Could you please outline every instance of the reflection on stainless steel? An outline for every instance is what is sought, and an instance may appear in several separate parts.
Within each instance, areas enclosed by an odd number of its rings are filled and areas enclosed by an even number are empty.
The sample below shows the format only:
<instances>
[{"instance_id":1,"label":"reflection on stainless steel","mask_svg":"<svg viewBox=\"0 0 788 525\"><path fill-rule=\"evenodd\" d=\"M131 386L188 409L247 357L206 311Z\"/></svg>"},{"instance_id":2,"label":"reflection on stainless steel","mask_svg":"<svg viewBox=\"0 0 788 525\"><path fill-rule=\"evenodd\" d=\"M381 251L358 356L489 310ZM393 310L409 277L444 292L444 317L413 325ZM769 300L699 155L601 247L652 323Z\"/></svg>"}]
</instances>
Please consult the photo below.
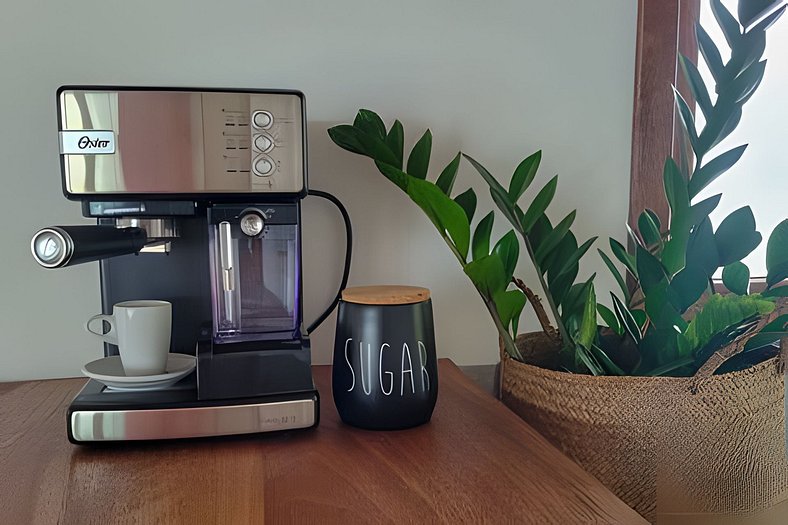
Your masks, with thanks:
<instances>
[{"instance_id":1,"label":"reflection on stainless steel","mask_svg":"<svg viewBox=\"0 0 788 525\"><path fill-rule=\"evenodd\" d=\"M171 250L171 242L167 241L152 244L148 244L140 250L140 253L150 253L169 254Z\"/></svg>"},{"instance_id":2,"label":"reflection on stainless steel","mask_svg":"<svg viewBox=\"0 0 788 525\"><path fill-rule=\"evenodd\" d=\"M62 229L56 227L52 228L45 228L36 233L31 240L31 250L35 260L42 266L49 268L55 268L64 265L71 256L73 252L73 241Z\"/></svg>"},{"instance_id":3,"label":"reflection on stainless steel","mask_svg":"<svg viewBox=\"0 0 788 525\"><path fill-rule=\"evenodd\" d=\"M245 434L312 427L315 422L316 398L272 403L202 407L142 410L77 411L71 414L71 425L74 441L96 441L173 439L225 435Z\"/></svg>"},{"instance_id":4,"label":"reflection on stainless steel","mask_svg":"<svg viewBox=\"0 0 788 525\"><path fill-rule=\"evenodd\" d=\"M130 217L131 218L123 218L115 219L115 228L134 227L145 229L148 238L151 243L161 244L157 241L176 238L180 236L180 234L176 220L171 218L164 219L162 218L154 219Z\"/></svg>"},{"instance_id":5,"label":"reflection on stainless steel","mask_svg":"<svg viewBox=\"0 0 788 525\"><path fill-rule=\"evenodd\" d=\"M31 251L34 258L40 265L46 268L56 268L89 262L122 255L137 253L144 247L148 240L144 230L134 227L114 228L110 226L92 225L77 225L75 226L52 226L38 231L31 240Z\"/></svg>"},{"instance_id":6,"label":"reflection on stainless steel","mask_svg":"<svg viewBox=\"0 0 788 525\"><path fill-rule=\"evenodd\" d=\"M66 189L71 195L112 194L177 194L259 192L297 192L304 188L302 99L296 94L280 93L118 90L65 90L60 94L61 138L71 137L70 146L62 151Z\"/></svg>"},{"instance_id":7,"label":"reflection on stainless steel","mask_svg":"<svg viewBox=\"0 0 788 525\"><path fill-rule=\"evenodd\" d=\"M242 232L249 237L255 237L262 233L265 224L262 212L255 209L246 210L240 219L240 227Z\"/></svg>"},{"instance_id":8,"label":"reflection on stainless steel","mask_svg":"<svg viewBox=\"0 0 788 525\"><path fill-rule=\"evenodd\" d=\"M222 285L224 297L224 307L225 305L223 324L224 328L236 328L238 324L235 318L235 312L234 308L235 300L235 277L238 270L235 264L234 247L231 230L231 223L224 221L219 224L219 249L222 278Z\"/></svg>"}]
</instances>

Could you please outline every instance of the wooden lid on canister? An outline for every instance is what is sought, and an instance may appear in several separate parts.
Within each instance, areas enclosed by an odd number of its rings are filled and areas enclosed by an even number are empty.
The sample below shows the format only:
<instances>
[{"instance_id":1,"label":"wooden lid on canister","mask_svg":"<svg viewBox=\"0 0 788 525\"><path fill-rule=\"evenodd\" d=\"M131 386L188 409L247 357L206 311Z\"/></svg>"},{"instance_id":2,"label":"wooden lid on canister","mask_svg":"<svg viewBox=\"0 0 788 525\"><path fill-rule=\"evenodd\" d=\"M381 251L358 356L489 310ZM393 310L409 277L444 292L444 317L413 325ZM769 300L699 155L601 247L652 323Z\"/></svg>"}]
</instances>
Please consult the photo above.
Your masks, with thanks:
<instances>
[{"instance_id":1,"label":"wooden lid on canister","mask_svg":"<svg viewBox=\"0 0 788 525\"><path fill-rule=\"evenodd\" d=\"M430 297L430 293L429 289L415 286L391 285L378 285L374 286L365 286L353 287L343 290L341 296L343 301L351 303L370 305L395 305L412 304L427 301Z\"/></svg>"}]
</instances>

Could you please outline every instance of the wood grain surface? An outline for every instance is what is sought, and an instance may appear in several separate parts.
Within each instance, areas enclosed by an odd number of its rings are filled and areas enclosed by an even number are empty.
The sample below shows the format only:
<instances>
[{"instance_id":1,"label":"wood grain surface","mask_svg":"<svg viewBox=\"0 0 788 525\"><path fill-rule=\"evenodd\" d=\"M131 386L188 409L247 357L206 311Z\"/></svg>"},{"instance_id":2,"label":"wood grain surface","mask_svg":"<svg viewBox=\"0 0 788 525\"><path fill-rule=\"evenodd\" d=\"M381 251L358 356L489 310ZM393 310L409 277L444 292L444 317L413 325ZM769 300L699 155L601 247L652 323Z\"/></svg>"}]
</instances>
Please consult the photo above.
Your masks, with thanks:
<instances>
[{"instance_id":1,"label":"wood grain surface","mask_svg":"<svg viewBox=\"0 0 788 525\"><path fill-rule=\"evenodd\" d=\"M313 430L240 438L85 447L74 446L67 442L64 415L69 401L83 383L82 379L37 381L0 384L0 524L161 523L463 523L642 523L643 519L506 408L470 381L451 361L440 360L440 394L431 423L413 429L390 432L365 431L346 426L338 418L330 393L330 366L314 367L314 377L322 396L321 425Z\"/></svg>"},{"instance_id":2,"label":"wood grain surface","mask_svg":"<svg viewBox=\"0 0 788 525\"><path fill-rule=\"evenodd\" d=\"M410 304L424 302L430 298L430 291L426 288L412 286L394 285L377 285L375 286L363 286L347 288L342 291L342 300L354 303L372 305L391 305Z\"/></svg>"},{"instance_id":3,"label":"wood grain surface","mask_svg":"<svg viewBox=\"0 0 788 525\"><path fill-rule=\"evenodd\" d=\"M674 96L670 85L675 85L693 109L695 104L677 66L677 55L679 51L695 62L697 58L697 46L694 35L694 24L699 15L699 0L664 0L657 2L645 0L639 0L635 69L631 169L629 224L635 226L640 213L647 208L656 212L663 225L668 223L669 210L663 187L663 168L667 156L672 155L678 160L678 126L674 114Z\"/></svg>"}]
</instances>

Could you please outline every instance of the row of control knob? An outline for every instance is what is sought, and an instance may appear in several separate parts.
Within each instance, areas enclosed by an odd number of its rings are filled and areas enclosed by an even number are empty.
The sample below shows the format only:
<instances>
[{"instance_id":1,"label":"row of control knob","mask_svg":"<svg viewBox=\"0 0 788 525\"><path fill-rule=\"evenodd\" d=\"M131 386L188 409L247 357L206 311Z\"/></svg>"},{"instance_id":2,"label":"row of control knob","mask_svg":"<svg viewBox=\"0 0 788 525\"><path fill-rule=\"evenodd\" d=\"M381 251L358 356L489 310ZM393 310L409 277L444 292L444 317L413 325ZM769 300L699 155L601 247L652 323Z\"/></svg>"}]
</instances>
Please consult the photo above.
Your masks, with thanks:
<instances>
[{"instance_id":1,"label":"row of control knob","mask_svg":"<svg viewBox=\"0 0 788 525\"><path fill-rule=\"evenodd\" d=\"M270 134L264 131L253 132L253 140L254 148L261 153L253 160L252 167L253 171L257 176L266 177L270 176L273 172L275 168L275 162L270 156L265 154L274 149L274 139ZM252 115L252 126L258 130L267 130L271 128L274 121L274 117L270 112L263 110L257 110Z\"/></svg>"}]
</instances>

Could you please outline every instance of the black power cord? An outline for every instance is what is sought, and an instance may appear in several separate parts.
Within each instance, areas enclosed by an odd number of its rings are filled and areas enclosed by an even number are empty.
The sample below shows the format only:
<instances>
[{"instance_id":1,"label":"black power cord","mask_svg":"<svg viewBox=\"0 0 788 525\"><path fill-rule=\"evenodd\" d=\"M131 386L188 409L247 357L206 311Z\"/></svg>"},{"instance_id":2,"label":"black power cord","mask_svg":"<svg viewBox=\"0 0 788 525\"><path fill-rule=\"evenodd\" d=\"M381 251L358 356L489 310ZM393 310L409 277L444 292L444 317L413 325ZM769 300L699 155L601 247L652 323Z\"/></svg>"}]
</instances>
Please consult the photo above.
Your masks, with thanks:
<instances>
[{"instance_id":1,"label":"black power cord","mask_svg":"<svg viewBox=\"0 0 788 525\"><path fill-rule=\"evenodd\" d=\"M346 209L339 199L327 192L319 190L309 189L308 195L322 198L327 200L334 204L340 212L345 225L346 235L346 248L344 268L340 286L338 291L335 297L329 306L307 329L307 335L311 333L320 326L336 307L341 297L342 291L346 288L349 277L352 251L352 228L349 215Z\"/></svg>"}]
</instances>

